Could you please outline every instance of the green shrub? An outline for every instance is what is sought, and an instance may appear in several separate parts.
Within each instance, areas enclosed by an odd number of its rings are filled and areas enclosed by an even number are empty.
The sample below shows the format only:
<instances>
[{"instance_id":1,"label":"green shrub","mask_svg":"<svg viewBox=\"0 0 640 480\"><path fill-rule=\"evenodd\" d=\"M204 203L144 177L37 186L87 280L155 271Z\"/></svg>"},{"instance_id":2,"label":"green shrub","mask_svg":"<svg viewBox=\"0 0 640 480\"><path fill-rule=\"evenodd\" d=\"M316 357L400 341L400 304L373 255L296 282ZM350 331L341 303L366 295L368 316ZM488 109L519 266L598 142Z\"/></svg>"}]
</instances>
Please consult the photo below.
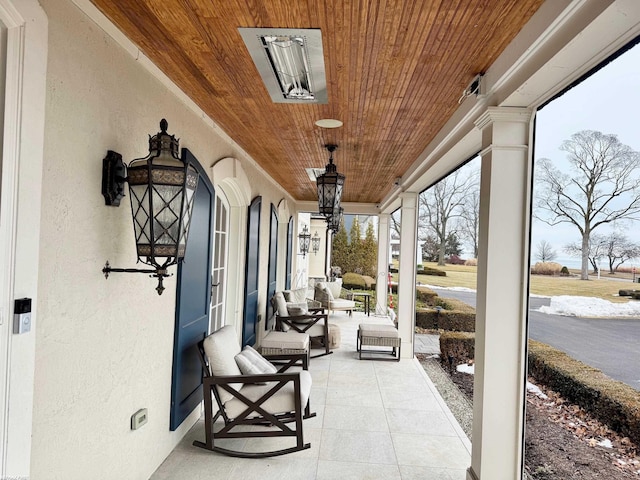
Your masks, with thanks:
<instances>
[{"instance_id":1,"label":"green shrub","mask_svg":"<svg viewBox=\"0 0 640 480\"><path fill-rule=\"evenodd\" d=\"M459 364L475 358L475 333L469 332L445 332L440 335L441 363L452 365L452 363Z\"/></svg>"},{"instance_id":2,"label":"green shrub","mask_svg":"<svg viewBox=\"0 0 640 480\"><path fill-rule=\"evenodd\" d=\"M567 276L568 276L571 274L566 266L563 266L560 272L560 275Z\"/></svg>"},{"instance_id":3,"label":"green shrub","mask_svg":"<svg viewBox=\"0 0 640 480\"><path fill-rule=\"evenodd\" d=\"M425 308L416 311L416 326L427 329L442 330L449 332L475 332L475 312L465 312L457 310L447 310L443 308L440 310L433 308Z\"/></svg>"},{"instance_id":4,"label":"green shrub","mask_svg":"<svg viewBox=\"0 0 640 480\"><path fill-rule=\"evenodd\" d=\"M628 296L630 297L637 293L640 293L640 290L626 289L621 289L623 290L619 290L619 296Z\"/></svg>"},{"instance_id":5,"label":"green shrub","mask_svg":"<svg viewBox=\"0 0 640 480\"><path fill-rule=\"evenodd\" d=\"M446 272L432 267L427 266L417 272L417 273L422 275L441 276L446 276Z\"/></svg>"},{"instance_id":6,"label":"green shrub","mask_svg":"<svg viewBox=\"0 0 640 480\"><path fill-rule=\"evenodd\" d=\"M366 285L365 280L362 275L355 273L345 273L342 278L343 287L347 289L365 289Z\"/></svg>"},{"instance_id":7,"label":"green shrub","mask_svg":"<svg viewBox=\"0 0 640 480\"><path fill-rule=\"evenodd\" d=\"M635 444L640 444L640 392L621 382L613 380L595 368L588 366L545 344L530 340L528 362L529 373L538 381L548 386L570 400L583 408L621 435L628 436Z\"/></svg>"},{"instance_id":8,"label":"green shrub","mask_svg":"<svg viewBox=\"0 0 640 480\"><path fill-rule=\"evenodd\" d=\"M437 293L427 287L423 286L417 286L416 289L416 301L425 303L428 305L433 305L434 297L438 297Z\"/></svg>"}]
</instances>

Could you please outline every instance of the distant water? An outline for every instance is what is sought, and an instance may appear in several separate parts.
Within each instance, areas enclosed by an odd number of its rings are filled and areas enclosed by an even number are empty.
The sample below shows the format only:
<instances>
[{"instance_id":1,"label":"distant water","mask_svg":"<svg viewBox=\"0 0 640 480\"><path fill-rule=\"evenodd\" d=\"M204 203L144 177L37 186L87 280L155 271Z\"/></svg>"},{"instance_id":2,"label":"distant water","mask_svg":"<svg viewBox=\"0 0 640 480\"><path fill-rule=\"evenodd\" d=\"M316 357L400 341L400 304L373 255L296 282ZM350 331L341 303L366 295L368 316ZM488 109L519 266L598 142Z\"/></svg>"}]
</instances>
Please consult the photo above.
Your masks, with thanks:
<instances>
[{"instance_id":1,"label":"distant water","mask_svg":"<svg viewBox=\"0 0 640 480\"><path fill-rule=\"evenodd\" d=\"M570 269L581 269L581 259L574 257L557 257L554 262L558 263ZM605 267L605 263L601 263L601 267ZM537 260L532 261L532 264L535 264ZM590 266L589 264L589 268L591 268Z\"/></svg>"}]
</instances>

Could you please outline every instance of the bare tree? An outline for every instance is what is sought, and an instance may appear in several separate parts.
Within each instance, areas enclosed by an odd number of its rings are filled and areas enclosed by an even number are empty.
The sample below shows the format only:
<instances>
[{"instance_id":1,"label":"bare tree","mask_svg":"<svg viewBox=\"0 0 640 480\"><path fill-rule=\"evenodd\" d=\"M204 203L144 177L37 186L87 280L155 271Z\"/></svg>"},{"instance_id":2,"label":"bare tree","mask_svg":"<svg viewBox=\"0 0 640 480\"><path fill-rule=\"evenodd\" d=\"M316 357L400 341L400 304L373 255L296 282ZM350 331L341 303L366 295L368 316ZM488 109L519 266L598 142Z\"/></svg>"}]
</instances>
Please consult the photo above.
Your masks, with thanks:
<instances>
[{"instance_id":1,"label":"bare tree","mask_svg":"<svg viewBox=\"0 0 640 480\"><path fill-rule=\"evenodd\" d=\"M565 140L559 148L567 153L570 174L553 165L549 159L540 159L536 165L538 182L541 187L538 191L536 217L550 225L565 223L573 224L579 231L581 236L581 279L588 280L589 246L592 233L597 227L622 219L635 219L640 212L640 190L638 186L638 172L640 168L640 154L620 142L615 135L608 135L595 131L582 131L572 135L570 140Z\"/></svg>"},{"instance_id":2,"label":"bare tree","mask_svg":"<svg viewBox=\"0 0 640 480\"><path fill-rule=\"evenodd\" d=\"M609 268L609 273L614 274L620 265L629 260L640 257L640 245L636 243L629 241L627 237L622 233L618 231L614 231L604 239L604 249L605 253L608 258Z\"/></svg>"},{"instance_id":3,"label":"bare tree","mask_svg":"<svg viewBox=\"0 0 640 480\"><path fill-rule=\"evenodd\" d=\"M419 223L423 228L425 227L434 234L439 246L438 265L444 265L447 238L450 233L450 221L460 216L460 212L465 200L465 196L474 181L474 176L462 173L460 169L455 171L419 195Z\"/></svg>"},{"instance_id":4,"label":"bare tree","mask_svg":"<svg viewBox=\"0 0 640 480\"><path fill-rule=\"evenodd\" d=\"M605 256L605 247L606 243L604 237L597 234L592 234L587 250L587 258L593 269L593 273L597 275L599 268L599 260ZM582 258L584 251L581 243L576 242L565 245L564 252L571 256Z\"/></svg>"},{"instance_id":5,"label":"bare tree","mask_svg":"<svg viewBox=\"0 0 640 480\"><path fill-rule=\"evenodd\" d=\"M541 262L547 262L555 260L557 254L550 243L545 240L541 240L537 245L536 256Z\"/></svg>"},{"instance_id":6,"label":"bare tree","mask_svg":"<svg viewBox=\"0 0 640 480\"><path fill-rule=\"evenodd\" d=\"M460 211L459 227L458 228L462 237L469 243L472 248L474 258L478 258L479 224L479 205L480 201L479 182L479 171L475 175L474 182L470 187Z\"/></svg>"},{"instance_id":7,"label":"bare tree","mask_svg":"<svg viewBox=\"0 0 640 480\"><path fill-rule=\"evenodd\" d=\"M398 209L397 210L393 212L390 216L390 228L392 233L394 232L396 233L398 238L400 237L400 229L401 215L401 211L402 210Z\"/></svg>"}]
</instances>

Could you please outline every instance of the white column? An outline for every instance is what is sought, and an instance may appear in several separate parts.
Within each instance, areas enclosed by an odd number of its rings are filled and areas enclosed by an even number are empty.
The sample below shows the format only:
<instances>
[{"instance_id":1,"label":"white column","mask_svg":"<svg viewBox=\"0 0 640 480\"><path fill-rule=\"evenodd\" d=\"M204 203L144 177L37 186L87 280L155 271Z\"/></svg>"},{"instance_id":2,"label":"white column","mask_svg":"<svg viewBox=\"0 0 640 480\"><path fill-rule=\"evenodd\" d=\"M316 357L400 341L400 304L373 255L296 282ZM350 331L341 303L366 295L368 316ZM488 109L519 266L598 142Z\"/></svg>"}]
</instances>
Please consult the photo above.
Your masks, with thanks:
<instances>
[{"instance_id":1,"label":"white column","mask_svg":"<svg viewBox=\"0 0 640 480\"><path fill-rule=\"evenodd\" d=\"M376 288L375 313L383 315L387 313L388 277L390 238L390 214L381 214L378 218L378 250Z\"/></svg>"},{"instance_id":2,"label":"white column","mask_svg":"<svg viewBox=\"0 0 640 480\"><path fill-rule=\"evenodd\" d=\"M477 290L472 461L466 477L471 480L513 480L522 478L523 433L524 415L526 359L526 329L530 217L531 165L529 149L531 110L514 107L491 107L477 120L476 125L482 132L480 211L480 227Z\"/></svg>"},{"instance_id":3,"label":"white column","mask_svg":"<svg viewBox=\"0 0 640 480\"><path fill-rule=\"evenodd\" d=\"M402 340L402 358L413 358L413 343L415 328L415 298L417 234L418 208L418 192L404 192L399 195L401 199L401 227L400 250L398 281L398 310L397 308L399 334Z\"/></svg>"}]
</instances>

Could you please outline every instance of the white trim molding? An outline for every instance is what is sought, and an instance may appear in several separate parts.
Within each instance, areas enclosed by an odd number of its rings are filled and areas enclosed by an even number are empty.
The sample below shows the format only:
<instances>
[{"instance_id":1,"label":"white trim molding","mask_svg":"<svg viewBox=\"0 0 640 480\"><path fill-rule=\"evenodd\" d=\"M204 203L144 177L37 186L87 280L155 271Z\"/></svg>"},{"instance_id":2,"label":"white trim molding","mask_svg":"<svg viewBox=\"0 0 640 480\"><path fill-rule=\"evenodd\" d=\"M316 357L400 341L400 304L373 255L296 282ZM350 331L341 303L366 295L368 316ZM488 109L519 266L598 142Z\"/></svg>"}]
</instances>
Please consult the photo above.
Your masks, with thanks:
<instances>
[{"instance_id":1,"label":"white trim molding","mask_svg":"<svg viewBox=\"0 0 640 480\"><path fill-rule=\"evenodd\" d=\"M5 99L2 152L3 160L0 211L0 263L4 266L0 275L0 350L3 356L0 362L0 426L0 478L28 477L30 472L31 436L35 355L35 337L37 325L37 300L40 218L44 140L48 35L47 18L37 0L0 0L0 21L7 31ZM12 334L13 300L20 297L32 297L32 324L30 332L19 335Z\"/></svg>"}]
</instances>

